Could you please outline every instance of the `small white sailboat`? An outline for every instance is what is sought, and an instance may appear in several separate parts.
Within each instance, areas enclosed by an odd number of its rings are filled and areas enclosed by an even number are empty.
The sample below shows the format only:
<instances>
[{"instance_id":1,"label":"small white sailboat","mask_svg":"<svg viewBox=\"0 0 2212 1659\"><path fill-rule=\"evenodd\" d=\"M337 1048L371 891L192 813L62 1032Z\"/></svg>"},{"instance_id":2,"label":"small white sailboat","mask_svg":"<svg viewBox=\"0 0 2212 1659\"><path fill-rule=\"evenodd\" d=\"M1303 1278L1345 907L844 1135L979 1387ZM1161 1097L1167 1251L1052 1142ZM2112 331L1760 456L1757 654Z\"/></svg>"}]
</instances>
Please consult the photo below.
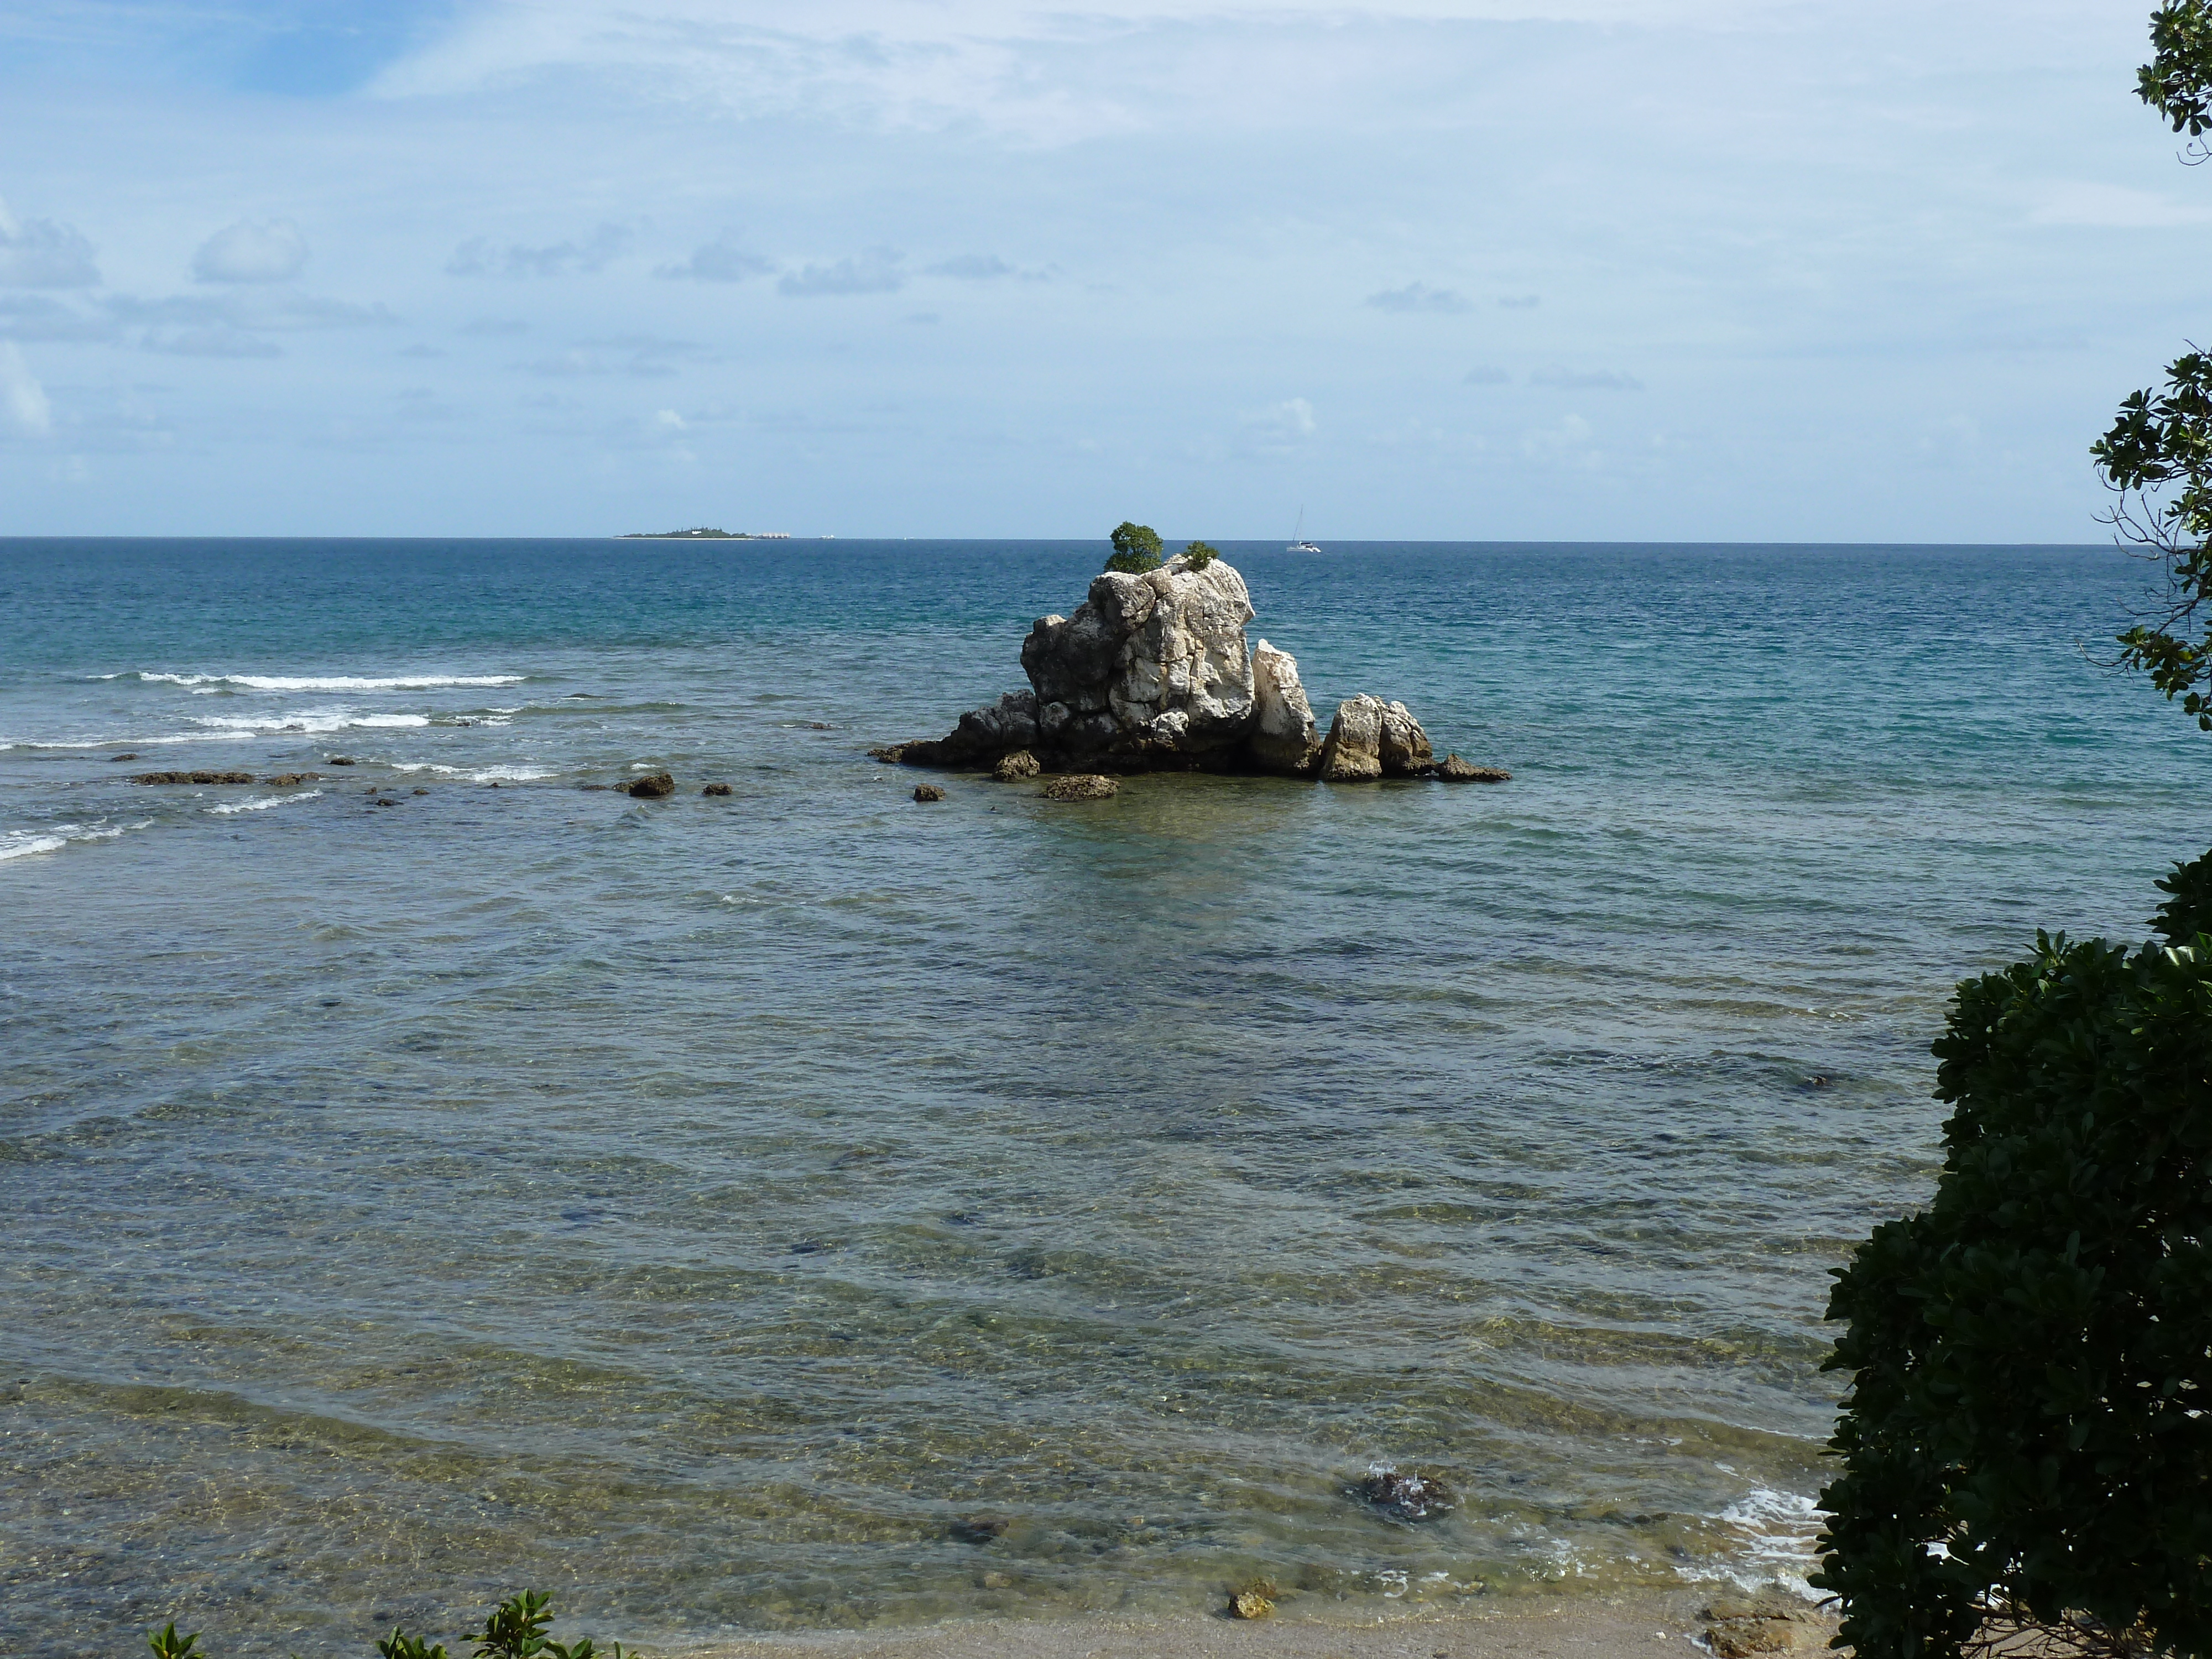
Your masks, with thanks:
<instances>
[{"instance_id":1,"label":"small white sailboat","mask_svg":"<svg viewBox=\"0 0 2212 1659\"><path fill-rule=\"evenodd\" d=\"M1295 553L1320 553L1323 550L1314 544L1304 539L1303 534L1304 508L1301 505L1293 536L1286 546L1286 551Z\"/></svg>"}]
</instances>

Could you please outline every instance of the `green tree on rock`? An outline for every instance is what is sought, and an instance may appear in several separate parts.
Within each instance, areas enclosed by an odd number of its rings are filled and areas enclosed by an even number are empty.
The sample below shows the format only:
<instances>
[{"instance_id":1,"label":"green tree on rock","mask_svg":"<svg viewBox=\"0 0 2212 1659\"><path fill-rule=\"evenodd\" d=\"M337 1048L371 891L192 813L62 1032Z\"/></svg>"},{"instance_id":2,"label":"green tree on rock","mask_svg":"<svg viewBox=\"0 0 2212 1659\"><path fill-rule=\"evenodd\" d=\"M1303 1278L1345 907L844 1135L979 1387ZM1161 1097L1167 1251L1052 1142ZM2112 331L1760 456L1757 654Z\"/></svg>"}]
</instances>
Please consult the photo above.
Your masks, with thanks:
<instances>
[{"instance_id":1,"label":"green tree on rock","mask_svg":"<svg viewBox=\"0 0 2212 1659\"><path fill-rule=\"evenodd\" d=\"M1104 568L1109 571L1139 575L1160 568L1162 562L1163 540L1152 527L1125 520L1109 534L1113 551Z\"/></svg>"}]
</instances>

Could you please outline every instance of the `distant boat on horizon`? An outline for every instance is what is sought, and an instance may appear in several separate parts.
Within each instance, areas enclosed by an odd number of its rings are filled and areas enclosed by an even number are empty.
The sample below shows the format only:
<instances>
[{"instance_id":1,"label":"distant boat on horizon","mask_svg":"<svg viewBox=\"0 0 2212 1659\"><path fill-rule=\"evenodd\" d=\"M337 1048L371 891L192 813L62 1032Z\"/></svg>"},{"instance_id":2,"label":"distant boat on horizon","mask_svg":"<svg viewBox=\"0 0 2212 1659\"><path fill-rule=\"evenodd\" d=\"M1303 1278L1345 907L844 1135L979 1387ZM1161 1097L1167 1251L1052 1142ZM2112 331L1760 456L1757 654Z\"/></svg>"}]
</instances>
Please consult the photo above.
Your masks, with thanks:
<instances>
[{"instance_id":1,"label":"distant boat on horizon","mask_svg":"<svg viewBox=\"0 0 2212 1659\"><path fill-rule=\"evenodd\" d=\"M1301 505L1292 537L1285 550L1289 552L1298 553L1320 553L1323 550L1314 544L1304 539L1303 534L1304 508Z\"/></svg>"}]
</instances>

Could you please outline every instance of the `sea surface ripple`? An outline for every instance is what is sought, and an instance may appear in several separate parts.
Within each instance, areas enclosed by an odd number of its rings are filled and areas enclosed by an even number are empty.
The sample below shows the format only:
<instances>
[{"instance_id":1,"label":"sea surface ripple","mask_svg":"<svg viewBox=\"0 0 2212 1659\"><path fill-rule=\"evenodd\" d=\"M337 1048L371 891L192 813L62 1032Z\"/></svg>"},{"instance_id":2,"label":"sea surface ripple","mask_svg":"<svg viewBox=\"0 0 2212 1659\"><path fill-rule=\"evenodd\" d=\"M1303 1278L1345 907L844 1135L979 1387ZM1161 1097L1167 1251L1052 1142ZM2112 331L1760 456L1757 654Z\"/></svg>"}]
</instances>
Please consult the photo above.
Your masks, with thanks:
<instances>
[{"instance_id":1,"label":"sea surface ripple","mask_svg":"<svg viewBox=\"0 0 2212 1659\"><path fill-rule=\"evenodd\" d=\"M1926 1195L1940 1121L1927 1049L1955 980L2018 954L2040 927L2139 938L2166 864L2203 849L2212 749L2147 688L2090 660L2143 597L2148 572L2106 549L1347 545L1319 557L1234 545L1267 639L1296 654L1318 707L1360 690L1409 701L1443 749L1514 770L1502 787L1151 776L1093 805L957 775L933 807L867 746L930 732L1011 685L1030 620L1076 604L1102 549L1073 543L14 542L0 550L0 1599L26 1651L109 1656L172 1616L230 1656L356 1650L397 1620L449 1633L501 1593L552 1589L574 1628L630 1637L1206 1605L1264 1574L1301 1610L1374 1613L1540 1588L1762 1580L1803 1571L1838 1382L1820 1371L1828 1273L1869 1226ZM1358 1501L1373 1465L1439 1472L1457 1507L1413 1526ZM141 769L319 772L300 787L136 786ZM684 786L666 802L578 789L665 767Z\"/></svg>"}]
</instances>

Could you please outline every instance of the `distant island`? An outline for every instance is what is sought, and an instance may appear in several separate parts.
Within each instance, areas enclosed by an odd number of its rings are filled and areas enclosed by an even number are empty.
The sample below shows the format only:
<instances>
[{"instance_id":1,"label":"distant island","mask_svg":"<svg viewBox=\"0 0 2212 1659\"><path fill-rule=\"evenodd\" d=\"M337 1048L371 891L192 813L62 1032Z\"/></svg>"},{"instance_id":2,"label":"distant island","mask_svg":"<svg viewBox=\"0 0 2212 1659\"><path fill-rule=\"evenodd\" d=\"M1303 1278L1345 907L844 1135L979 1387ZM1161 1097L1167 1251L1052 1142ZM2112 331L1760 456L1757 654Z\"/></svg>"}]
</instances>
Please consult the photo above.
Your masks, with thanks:
<instances>
[{"instance_id":1,"label":"distant island","mask_svg":"<svg viewBox=\"0 0 2212 1659\"><path fill-rule=\"evenodd\" d=\"M624 539L791 539L790 532L733 532L714 527L702 526L660 532L627 532L617 538Z\"/></svg>"}]
</instances>

